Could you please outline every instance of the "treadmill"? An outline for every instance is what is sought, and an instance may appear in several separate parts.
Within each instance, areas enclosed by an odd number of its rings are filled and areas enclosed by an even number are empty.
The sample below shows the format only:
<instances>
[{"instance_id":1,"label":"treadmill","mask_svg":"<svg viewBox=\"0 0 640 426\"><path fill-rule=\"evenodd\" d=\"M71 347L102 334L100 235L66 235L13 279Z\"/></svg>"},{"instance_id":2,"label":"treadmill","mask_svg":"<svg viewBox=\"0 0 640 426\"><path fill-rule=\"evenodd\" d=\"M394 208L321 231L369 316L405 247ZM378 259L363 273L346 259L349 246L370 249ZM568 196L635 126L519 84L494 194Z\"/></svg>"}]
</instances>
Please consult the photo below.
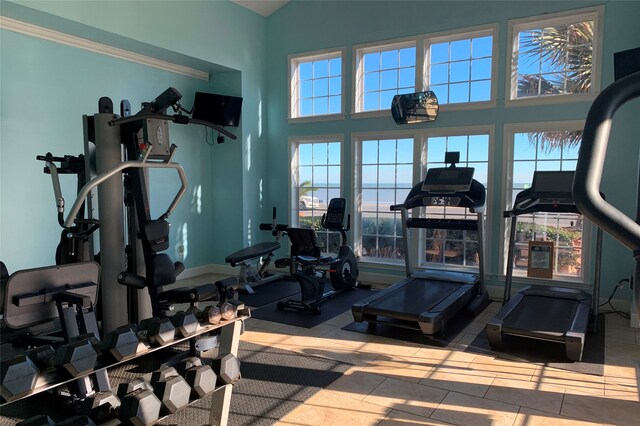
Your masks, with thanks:
<instances>
[{"instance_id":1,"label":"treadmill","mask_svg":"<svg viewBox=\"0 0 640 426\"><path fill-rule=\"evenodd\" d=\"M485 326L490 345L497 350L503 348L503 336L507 335L559 343L564 344L566 356L570 361L581 361L585 339L588 329L596 332L598 310L600 265L602 233L599 227L597 233L595 279L591 287L592 293L577 289L545 285L532 285L523 289L511 298L511 288L513 276L516 228L518 216L542 212L559 213L580 213L574 202L571 190L574 177L574 171L535 171L531 187L520 192L516 196L513 209L505 212L503 217L511 219L511 223L503 304L502 308Z\"/></svg>"},{"instance_id":2,"label":"treadmill","mask_svg":"<svg viewBox=\"0 0 640 426\"><path fill-rule=\"evenodd\" d=\"M483 217L486 196L485 187L473 178L474 168L454 166L459 160L459 152L445 154L445 163L451 163L450 167L428 169L425 180L415 185L409 193L404 203L391 206L391 211L400 211L402 219L405 255L405 262L407 278L353 305L352 312L356 322L367 321L370 325L378 323L400 327L419 330L426 335L434 335L439 332L444 333L445 324L457 314L464 310L476 315L486 307L489 301L484 282ZM412 271L409 253L409 232L410 228L429 229L470 230L478 232L479 257L479 274L448 271ZM476 213L477 218L473 220L461 219L440 219L417 217L409 217L409 211L424 206L446 206L467 208L469 212Z\"/></svg>"}]
</instances>

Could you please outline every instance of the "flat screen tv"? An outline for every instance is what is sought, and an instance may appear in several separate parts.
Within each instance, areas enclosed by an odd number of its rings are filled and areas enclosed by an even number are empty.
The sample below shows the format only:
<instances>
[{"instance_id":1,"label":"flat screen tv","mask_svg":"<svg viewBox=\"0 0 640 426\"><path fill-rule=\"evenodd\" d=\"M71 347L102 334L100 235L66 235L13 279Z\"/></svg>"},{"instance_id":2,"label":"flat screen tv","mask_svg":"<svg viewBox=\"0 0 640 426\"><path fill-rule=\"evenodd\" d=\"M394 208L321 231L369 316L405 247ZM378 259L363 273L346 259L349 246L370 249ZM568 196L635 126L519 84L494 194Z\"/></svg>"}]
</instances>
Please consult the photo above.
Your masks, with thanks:
<instances>
[{"instance_id":1,"label":"flat screen tv","mask_svg":"<svg viewBox=\"0 0 640 426\"><path fill-rule=\"evenodd\" d=\"M228 127L238 127L240 118L243 98L238 97L199 92L195 93L194 107L191 118L195 119L207 121L219 126Z\"/></svg>"}]
</instances>

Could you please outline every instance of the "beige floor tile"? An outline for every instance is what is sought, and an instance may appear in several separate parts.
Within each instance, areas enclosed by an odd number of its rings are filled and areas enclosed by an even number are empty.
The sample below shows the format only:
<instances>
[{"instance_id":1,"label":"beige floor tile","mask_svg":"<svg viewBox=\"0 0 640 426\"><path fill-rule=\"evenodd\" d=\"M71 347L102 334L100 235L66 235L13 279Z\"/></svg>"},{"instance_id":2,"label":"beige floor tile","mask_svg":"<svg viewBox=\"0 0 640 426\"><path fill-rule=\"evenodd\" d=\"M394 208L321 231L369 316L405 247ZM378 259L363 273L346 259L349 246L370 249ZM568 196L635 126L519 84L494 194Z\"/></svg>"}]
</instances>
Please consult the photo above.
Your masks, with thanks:
<instances>
[{"instance_id":1,"label":"beige floor tile","mask_svg":"<svg viewBox=\"0 0 640 426\"><path fill-rule=\"evenodd\" d=\"M377 425L389 413L390 409L381 406L350 398L345 398L342 394L334 393L328 393L330 394L311 405L308 409L301 412L294 412L282 419L281 424L319 425L343 425L356 426L358 425L369 426Z\"/></svg>"},{"instance_id":2,"label":"beige floor tile","mask_svg":"<svg viewBox=\"0 0 640 426\"><path fill-rule=\"evenodd\" d=\"M375 336L367 334L354 332L340 329L341 328L333 327L331 329L318 336L324 340L326 345L329 346L335 344L339 344L343 346L352 346L357 349L360 349L365 343L369 342L375 338Z\"/></svg>"},{"instance_id":3,"label":"beige floor tile","mask_svg":"<svg viewBox=\"0 0 640 426\"><path fill-rule=\"evenodd\" d=\"M263 344L271 344L279 342L282 342L290 336L276 333L272 331L265 330L259 329L254 330L246 330L241 336L241 340L254 343Z\"/></svg>"},{"instance_id":4,"label":"beige floor tile","mask_svg":"<svg viewBox=\"0 0 640 426\"><path fill-rule=\"evenodd\" d=\"M499 377L516 380L530 380L536 371L537 367L536 365L522 362L512 361L484 355L477 355L474 360L470 363L469 368L477 372L490 376Z\"/></svg>"},{"instance_id":5,"label":"beige floor tile","mask_svg":"<svg viewBox=\"0 0 640 426\"><path fill-rule=\"evenodd\" d=\"M323 323L311 328L307 328L294 326L290 325L281 325L281 327L277 329L278 333L288 334L294 336L313 337L317 337L336 329L336 327L329 325Z\"/></svg>"},{"instance_id":6,"label":"beige floor tile","mask_svg":"<svg viewBox=\"0 0 640 426\"><path fill-rule=\"evenodd\" d=\"M611 398L633 401L640 401L640 389L639 380L635 377L629 378L609 377L605 377L605 396Z\"/></svg>"},{"instance_id":7,"label":"beige floor tile","mask_svg":"<svg viewBox=\"0 0 640 426\"><path fill-rule=\"evenodd\" d=\"M319 348L302 348L306 354L332 359L358 366L362 366L366 365L380 356L378 353L373 353L366 351L355 350L351 347L339 344L335 344L329 347Z\"/></svg>"},{"instance_id":8,"label":"beige floor tile","mask_svg":"<svg viewBox=\"0 0 640 426\"><path fill-rule=\"evenodd\" d=\"M471 395L481 397L483 397L494 380L494 376L481 375L467 369L462 368L442 367L434 367L419 383L424 385Z\"/></svg>"},{"instance_id":9,"label":"beige floor tile","mask_svg":"<svg viewBox=\"0 0 640 426\"><path fill-rule=\"evenodd\" d=\"M454 362L457 364L451 364L460 367L467 366L476 358L476 354L469 353L453 348L438 348L430 346L419 349L411 358L420 358L428 360L433 363L438 364L442 362Z\"/></svg>"},{"instance_id":10,"label":"beige floor tile","mask_svg":"<svg viewBox=\"0 0 640 426\"><path fill-rule=\"evenodd\" d=\"M430 417L434 419L440 420L458 425L512 425L516 418L519 408L518 406L476 397L455 392L449 392L449 393Z\"/></svg>"},{"instance_id":11,"label":"beige floor tile","mask_svg":"<svg viewBox=\"0 0 640 426\"><path fill-rule=\"evenodd\" d=\"M605 337L607 344L614 342L618 342L619 343L637 345L636 336L637 332L633 329L629 327L630 328L613 328L605 331ZM611 347L610 345L606 346Z\"/></svg>"},{"instance_id":12,"label":"beige floor tile","mask_svg":"<svg viewBox=\"0 0 640 426\"><path fill-rule=\"evenodd\" d=\"M378 375L363 371L358 370L359 367L354 367L347 372L341 377L329 385L325 390L343 394L354 399L362 400L368 395L385 380L384 376Z\"/></svg>"},{"instance_id":13,"label":"beige floor tile","mask_svg":"<svg viewBox=\"0 0 640 426\"><path fill-rule=\"evenodd\" d=\"M385 407L407 412L421 416L429 416L443 399L448 391L392 378L387 378L384 382L373 390L364 400L364 401Z\"/></svg>"},{"instance_id":14,"label":"beige floor tile","mask_svg":"<svg viewBox=\"0 0 640 426\"><path fill-rule=\"evenodd\" d=\"M608 355L605 359L605 377L619 377L623 378L636 377L640 377L640 360L637 358L631 358L612 355Z\"/></svg>"},{"instance_id":15,"label":"beige floor tile","mask_svg":"<svg viewBox=\"0 0 640 426\"><path fill-rule=\"evenodd\" d=\"M431 365L415 362L414 358L395 357L391 358L382 355L377 358L365 366L357 368L359 371L412 382L417 383L427 374L432 367Z\"/></svg>"},{"instance_id":16,"label":"beige floor tile","mask_svg":"<svg viewBox=\"0 0 640 426\"><path fill-rule=\"evenodd\" d=\"M376 337L362 347L362 351L367 351L373 353L377 353L385 355L395 355L409 357L413 356L422 346L417 344L410 343L396 340L382 337Z\"/></svg>"},{"instance_id":17,"label":"beige floor tile","mask_svg":"<svg viewBox=\"0 0 640 426\"><path fill-rule=\"evenodd\" d=\"M461 334L459 339L456 341L451 343L452 347L455 348L462 350L466 349L475 339L478 336L475 334Z\"/></svg>"},{"instance_id":18,"label":"beige floor tile","mask_svg":"<svg viewBox=\"0 0 640 426\"><path fill-rule=\"evenodd\" d=\"M536 383L528 381L511 380L500 378L496 378L484 396L484 398L535 409L554 414L559 414L563 400L564 388L556 386Z\"/></svg>"},{"instance_id":19,"label":"beige floor tile","mask_svg":"<svg viewBox=\"0 0 640 426\"><path fill-rule=\"evenodd\" d=\"M398 426L421 425L429 426L448 425L451 424L424 417L398 410L392 410L377 426Z\"/></svg>"},{"instance_id":20,"label":"beige floor tile","mask_svg":"<svg viewBox=\"0 0 640 426\"><path fill-rule=\"evenodd\" d=\"M613 424L621 426L626 425L632 425L637 426L640 418L640 403L600 397L567 394L564 398L562 406L561 415L575 419Z\"/></svg>"},{"instance_id":21,"label":"beige floor tile","mask_svg":"<svg viewBox=\"0 0 640 426\"><path fill-rule=\"evenodd\" d=\"M611 355L619 357L626 357L637 360L640 360L640 348L635 342L623 342L616 340L608 340L606 343L606 355Z\"/></svg>"},{"instance_id":22,"label":"beige floor tile","mask_svg":"<svg viewBox=\"0 0 640 426\"><path fill-rule=\"evenodd\" d=\"M534 410L529 408L523 407L520 411L513 426L575 426L600 425L603 423L596 423L579 420L575 420L546 412Z\"/></svg>"},{"instance_id":23,"label":"beige floor tile","mask_svg":"<svg viewBox=\"0 0 640 426\"><path fill-rule=\"evenodd\" d=\"M604 377L595 375L583 374L555 368L543 367L539 367L531 379L532 382L538 385L552 385L564 389L565 394L603 396L604 394Z\"/></svg>"},{"instance_id":24,"label":"beige floor tile","mask_svg":"<svg viewBox=\"0 0 640 426\"><path fill-rule=\"evenodd\" d=\"M284 326L282 324L273 322L254 318L251 318L245 321L245 330L270 331L276 331Z\"/></svg>"}]
</instances>

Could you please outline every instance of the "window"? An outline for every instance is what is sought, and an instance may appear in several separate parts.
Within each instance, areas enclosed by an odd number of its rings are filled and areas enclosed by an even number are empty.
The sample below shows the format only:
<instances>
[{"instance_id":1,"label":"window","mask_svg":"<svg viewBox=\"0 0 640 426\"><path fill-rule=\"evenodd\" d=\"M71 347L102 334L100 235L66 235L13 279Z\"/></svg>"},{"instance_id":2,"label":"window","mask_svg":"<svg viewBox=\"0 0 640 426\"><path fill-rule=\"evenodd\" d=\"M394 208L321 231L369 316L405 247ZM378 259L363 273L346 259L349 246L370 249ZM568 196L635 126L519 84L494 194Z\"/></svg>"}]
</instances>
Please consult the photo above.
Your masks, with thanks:
<instances>
[{"instance_id":1,"label":"window","mask_svg":"<svg viewBox=\"0 0 640 426\"><path fill-rule=\"evenodd\" d=\"M328 233L320 226L322 215L326 212L329 200L341 196L341 139L330 137L304 140L296 140L291 142L291 176L292 216L290 220L291 226L316 229L319 244L324 247L326 253L337 253L340 240L339 233L334 232Z\"/></svg>"},{"instance_id":2,"label":"window","mask_svg":"<svg viewBox=\"0 0 640 426\"><path fill-rule=\"evenodd\" d=\"M290 56L290 118L297 118L342 113L343 74L342 69L342 51L304 56Z\"/></svg>"},{"instance_id":3,"label":"window","mask_svg":"<svg viewBox=\"0 0 640 426\"><path fill-rule=\"evenodd\" d=\"M361 140L359 144L359 162L357 166L359 170L359 183L360 239L360 254L362 258L369 260L379 260L399 263L404 257L404 251L402 239L402 225L400 213L390 211L390 206L404 201L413 185L413 146L414 142L413 138L395 139L370 139Z\"/></svg>"},{"instance_id":4,"label":"window","mask_svg":"<svg viewBox=\"0 0 640 426\"><path fill-rule=\"evenodd\" d=\"M509 22L512 60L510 72L511 78L509 91L511 99L517 99L593 92L598 90L596 85L600 77L596 76L599 47L600 31L598 27L603 8L595 8L581 12L575 11L537 19L527 19Z\"/></svg>"},{"instance_id":5,"label":"window","mask_svg":"<svg viewBox=\"0 0 640 426\"><path fill-rule=\"evenodd\" d=\"M356 49L356 69L355 112L377 111L389 109L393 98L396 94L414 93L416 84L416 54L415 41L396 44Z\"/></svg>"},{"instance_id":6,"label":"window","mask_svg":"<svg viewBox=\"0 0 640 426\"><path fill-rule=\"evenodd\" d=\"M460 167L474 167L474 179L483 184L486 189L488 180L489 134L482 134L469 135L435 136L426 138L427 168L448 166L443 162L446 151L460 152ZM425 235L425 255L421 262L474 267L479 267L478 242L478 231L427 229ZM477 214L468 212L467 208L446 206L440 207L432 206L427 208L427 217L443 219L477 219Z\"/></svg>"},{"instance_id":7,"label":"window","mask_svg":"<svg viewBox=\"0 0 640 426\"><path fill-rule=\"evenodd\" d=\"M426 55L425 79L428 89L434 91L440 104L448 104L487 101L494 99L492 95L492 86L494 55L493 41L497 30L496 25L490 28L469 33L450 35L430 38L425 41Z\"/></svg>"},{"instance_id":8,"label":"window","mask_svg":"<svg viewBox=\"0 0 640 426\"><path fill-rule=\"evenodd\" d=\"M581 278L582 274L583 255L582 250L584 231L582 216L577 214L540 212L535 214L518 216L514 262L514 276L526 275L528 258L528 240L554 241L554 276ZM512 137L513 160L511 166L512 176L507 195L507 209L511 209L517 193L530 186L533 178L534 171L540 170L559 171L574 171L576 166L579 148L582 137L582 126L576 126L574 130L513 131L510 136Z\"/></svg>"}]
</instances>

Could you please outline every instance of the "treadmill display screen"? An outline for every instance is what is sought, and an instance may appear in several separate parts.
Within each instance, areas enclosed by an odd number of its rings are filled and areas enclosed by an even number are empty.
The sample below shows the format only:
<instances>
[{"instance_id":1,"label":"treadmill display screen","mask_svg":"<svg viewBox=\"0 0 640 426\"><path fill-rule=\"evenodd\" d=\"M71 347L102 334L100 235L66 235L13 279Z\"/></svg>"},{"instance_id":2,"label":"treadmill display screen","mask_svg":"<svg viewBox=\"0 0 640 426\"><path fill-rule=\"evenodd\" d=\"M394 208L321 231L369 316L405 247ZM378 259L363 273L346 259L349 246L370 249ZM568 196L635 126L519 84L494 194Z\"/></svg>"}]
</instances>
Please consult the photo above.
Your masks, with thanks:
<instances>
[{"instance_id":1,"label":"treadmill display screen","mask_svg":"<svg viewBox=\"0 0 640 426\"><path fill-rule=\"evenodd\" d=\"M468 167L452 168L432 168L427 171L427 175L422 186L422 190L428 192L440 192L445 193L464 192L468 192L473 179L474 168Z\"/></svg>"},{"instance_id":2,"label":"treadmill display screen","mask_svg":"<svg viewBox=\"0 0 640 426\"><path fill-rule=\"evenodd\" d=\"M574 171L537 171L534 175L532 186L532 191L538 193L571 193L574 174Z\"/></svg>"}]
</instances>

